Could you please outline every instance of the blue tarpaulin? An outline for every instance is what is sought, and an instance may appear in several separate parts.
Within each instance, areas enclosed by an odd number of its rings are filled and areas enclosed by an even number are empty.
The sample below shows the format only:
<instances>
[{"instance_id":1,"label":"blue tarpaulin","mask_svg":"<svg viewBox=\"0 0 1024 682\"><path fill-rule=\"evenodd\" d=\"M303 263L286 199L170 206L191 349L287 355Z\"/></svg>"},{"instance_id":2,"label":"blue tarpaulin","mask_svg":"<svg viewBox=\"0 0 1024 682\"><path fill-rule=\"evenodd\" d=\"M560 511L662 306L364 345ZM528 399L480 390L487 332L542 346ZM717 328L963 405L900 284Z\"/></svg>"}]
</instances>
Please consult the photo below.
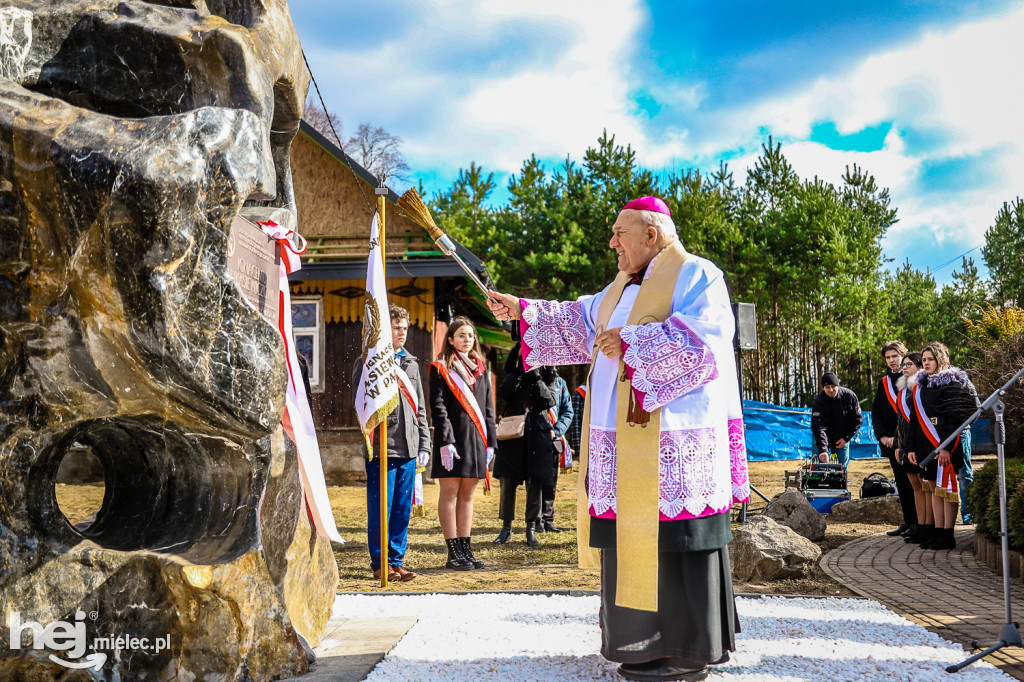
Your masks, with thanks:
<instances>
[{"instance_id":1,"label":"blue tarpaulin","mask_svg":"<svg viewBox=\"0 0 1024 682\"><path fill-rule=\"evenodd\" d=\"M813 456L814 445L810 426L811 408L786 407L750 400L743 400L747 452L749 461L782 460L802 460ZM862 425L851 443L850 455L852 459L867 459L881 456L873 433L870 412L864 411Z\"/></svg>"}]
</instances>

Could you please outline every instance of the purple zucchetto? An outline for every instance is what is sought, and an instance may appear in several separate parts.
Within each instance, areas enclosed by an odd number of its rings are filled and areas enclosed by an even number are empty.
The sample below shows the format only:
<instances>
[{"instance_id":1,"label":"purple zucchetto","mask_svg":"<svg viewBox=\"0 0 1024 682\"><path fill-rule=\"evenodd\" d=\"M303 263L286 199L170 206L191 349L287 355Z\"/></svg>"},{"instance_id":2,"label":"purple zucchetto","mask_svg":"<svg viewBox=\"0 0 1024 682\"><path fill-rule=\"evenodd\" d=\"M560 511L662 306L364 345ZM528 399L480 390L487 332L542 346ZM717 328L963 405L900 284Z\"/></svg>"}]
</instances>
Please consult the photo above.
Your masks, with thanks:
<instances>
[{"instance_id":1,"label":"purple zucchetto","mask_svg":"<svg viewBox=\"0 0 1024 682\"><path fill-rule=\"evenodd\" d=\"M647 210L671 216L670 210L665 202L660 198L652 196L646 196L632 200L625 205L622 210L630 209L639 210Z\"/></svg>"}]
</instances>

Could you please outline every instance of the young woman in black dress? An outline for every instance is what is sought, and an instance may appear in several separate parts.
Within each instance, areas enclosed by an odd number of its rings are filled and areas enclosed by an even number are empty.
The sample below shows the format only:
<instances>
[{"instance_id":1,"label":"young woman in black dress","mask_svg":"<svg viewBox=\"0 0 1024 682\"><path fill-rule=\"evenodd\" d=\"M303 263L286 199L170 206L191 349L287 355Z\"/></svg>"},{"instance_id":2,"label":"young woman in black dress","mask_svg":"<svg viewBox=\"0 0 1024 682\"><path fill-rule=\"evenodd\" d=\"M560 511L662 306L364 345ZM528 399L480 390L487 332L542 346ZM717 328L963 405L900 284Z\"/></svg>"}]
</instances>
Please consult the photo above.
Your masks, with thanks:
<instances>
[{"instance_id":1,"label":"young woman in black dress","mask_svg":"<svg viewBox=\"0 0 1024 682\"><path fill-rule=\"evenodd\" d=\"M431 365L429 379L430 400L434 430L432 477L438 480L440 487L438 507L441 527L448 549L447 567L457 570L470 570L484 566L473 554L470 541L473 518L473 495L479 480L485 478L496 445L495 412L489 376L486 370L474 327L469 319L461 316L455 318L450 325L440 359Z\"/></svg>"}]
</instances>

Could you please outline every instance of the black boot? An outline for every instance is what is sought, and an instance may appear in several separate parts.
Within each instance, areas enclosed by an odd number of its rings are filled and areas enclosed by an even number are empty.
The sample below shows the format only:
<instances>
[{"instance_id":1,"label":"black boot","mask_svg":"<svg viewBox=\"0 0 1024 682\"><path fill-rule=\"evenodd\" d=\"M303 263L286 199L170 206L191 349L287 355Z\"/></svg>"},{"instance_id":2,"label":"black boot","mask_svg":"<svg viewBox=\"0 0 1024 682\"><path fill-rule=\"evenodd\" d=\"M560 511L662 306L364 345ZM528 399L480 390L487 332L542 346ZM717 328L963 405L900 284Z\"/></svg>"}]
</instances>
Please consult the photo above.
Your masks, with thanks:
<instances>
[{"instance_id":1,"label":"black boot","mask_svg":"<svg viewBox=\"0 0 1024 682\"><path fill-rule=\"evenodd\" d=\"M462 550L462 545L459 538L445 539L448 551L448 559L446 565L448 568L459 571L463 571L472 570L473 566L466 558Z\"/></svg>"},{"instance_id":2,"label":"black boot","mask_svg":"<svg viewBox=\"0 0 1024 682\"><path fill-rule=\"evenodd\" d=\"M542 524L546 532L561 533L563 530L557 527L550 521L544 521Z\"/></svg>"},{"instance_id":3,"label":"black boot","mask_svg":"<svg viewBox=\"0 0 1024 682\"><path fill-rule=\"evenodd\" d=\"M512 532L512 521L505 521L501 530L493 542L496 544L505 544L509 539Z\"/></svg>"},{"instance_id":4,"label":"black boot","mask_svg":"<svg viewBox=\"0 0 1024 682\"><path fill-rule=\"evenodd\" d=\"M926 524L921 527L921 533L918 540L913 540L914 543L918 544L925 550L931 541L936 538L935 528L934 524Z\"/></svg>"},{"instance_id":5,"label":"black boot","mask_svg":"<svg viewBox=\"0 0 1024 682\"><path fill-rule=\"evenodd\" d=\"M908 530L909 526L905 523L895 529L890 531L886 532L886 535L891 537L902 536Z\"/></svg>"},{"instance_id":6,"label":"black boot","mask_svg":"<svg viewBox=\"0 0 1024 682\"><path fill-rule=\"evenodd\" d=\"M464 556L470 564L473 569L482 569L485 565L485 563L475 558L472 551L471 544L471 537L463 537L459 539L462 545L463 552Z\"/></svg>"},{"instance_id":7,"label":"black boot","mask_svg":"<svg viewBox=\"0 0 1024 682\"><path fill-rule=\"evenodd\" d=\"M918 525L917 523L912 523L907 526L907 530L902 533L902 537L906 538L910 536L917 531Z\"/></svg>"},{"instance_id":8,"label":"black boot","mask_svg":"<svg viewBox=\"0 0 1024 682\"><path fill-rule=\"evenodd\" d=\"M526 539L527 545L532 547L539 545L535 532L535 522L529 522L526 527Z\"/></svg>"},{"instance_id":9,"label":"black boot","mask_svg":"<svg viewBox=\"0 0 1024 682\"><path fill-rule=\"evenodd\" d=\"M934 539L928 543L927 549L936 550L948 550L956 548L956 542L953 528L942 528L934 530Z\"/></svg>"},{"instance_id":10,"label":"black boot","mask_svg":"<svg viewBox=\"0 0 1024 682\"><path fill-rule=\"evenodd\" d=\"M933 525L925 524L919 524L917 530L914 535L905 538L905 541L909 543L919 544L926 543L930 538Z\"/></svg>"}]
</instances>

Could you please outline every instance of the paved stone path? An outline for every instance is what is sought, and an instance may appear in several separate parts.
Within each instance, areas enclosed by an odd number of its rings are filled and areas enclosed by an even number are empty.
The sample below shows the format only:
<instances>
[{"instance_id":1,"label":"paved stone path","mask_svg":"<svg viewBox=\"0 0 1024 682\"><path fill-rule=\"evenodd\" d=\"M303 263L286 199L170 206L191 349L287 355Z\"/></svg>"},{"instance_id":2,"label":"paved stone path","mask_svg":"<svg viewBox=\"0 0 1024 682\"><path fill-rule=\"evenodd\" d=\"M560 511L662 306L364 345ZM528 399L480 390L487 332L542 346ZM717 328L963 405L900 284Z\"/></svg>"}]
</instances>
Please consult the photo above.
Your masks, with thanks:
<instances>
[{"instance_id":1,"label":"paved stone path","mask_svg":"<svg viewBox=\"0 0 1024 682\"><path fill-rule=\"evenodd\" d=\"M892 610L949 640L957 642L970 650L972 640L983 642L996 640L1005 618L1002 578L985 565L976 560L973 554L973 525L956 529L957 548L949 551L929 551L882 534L849 542L826 554L821 561L822 568L828 575L857 593L883 603ZM1007 646L985 659L1016 679L1024 680L1024 648ZM1024 622L1024 584L1011 582L1011 608L1014 621Z\"/></svg>"}]
</instances>

